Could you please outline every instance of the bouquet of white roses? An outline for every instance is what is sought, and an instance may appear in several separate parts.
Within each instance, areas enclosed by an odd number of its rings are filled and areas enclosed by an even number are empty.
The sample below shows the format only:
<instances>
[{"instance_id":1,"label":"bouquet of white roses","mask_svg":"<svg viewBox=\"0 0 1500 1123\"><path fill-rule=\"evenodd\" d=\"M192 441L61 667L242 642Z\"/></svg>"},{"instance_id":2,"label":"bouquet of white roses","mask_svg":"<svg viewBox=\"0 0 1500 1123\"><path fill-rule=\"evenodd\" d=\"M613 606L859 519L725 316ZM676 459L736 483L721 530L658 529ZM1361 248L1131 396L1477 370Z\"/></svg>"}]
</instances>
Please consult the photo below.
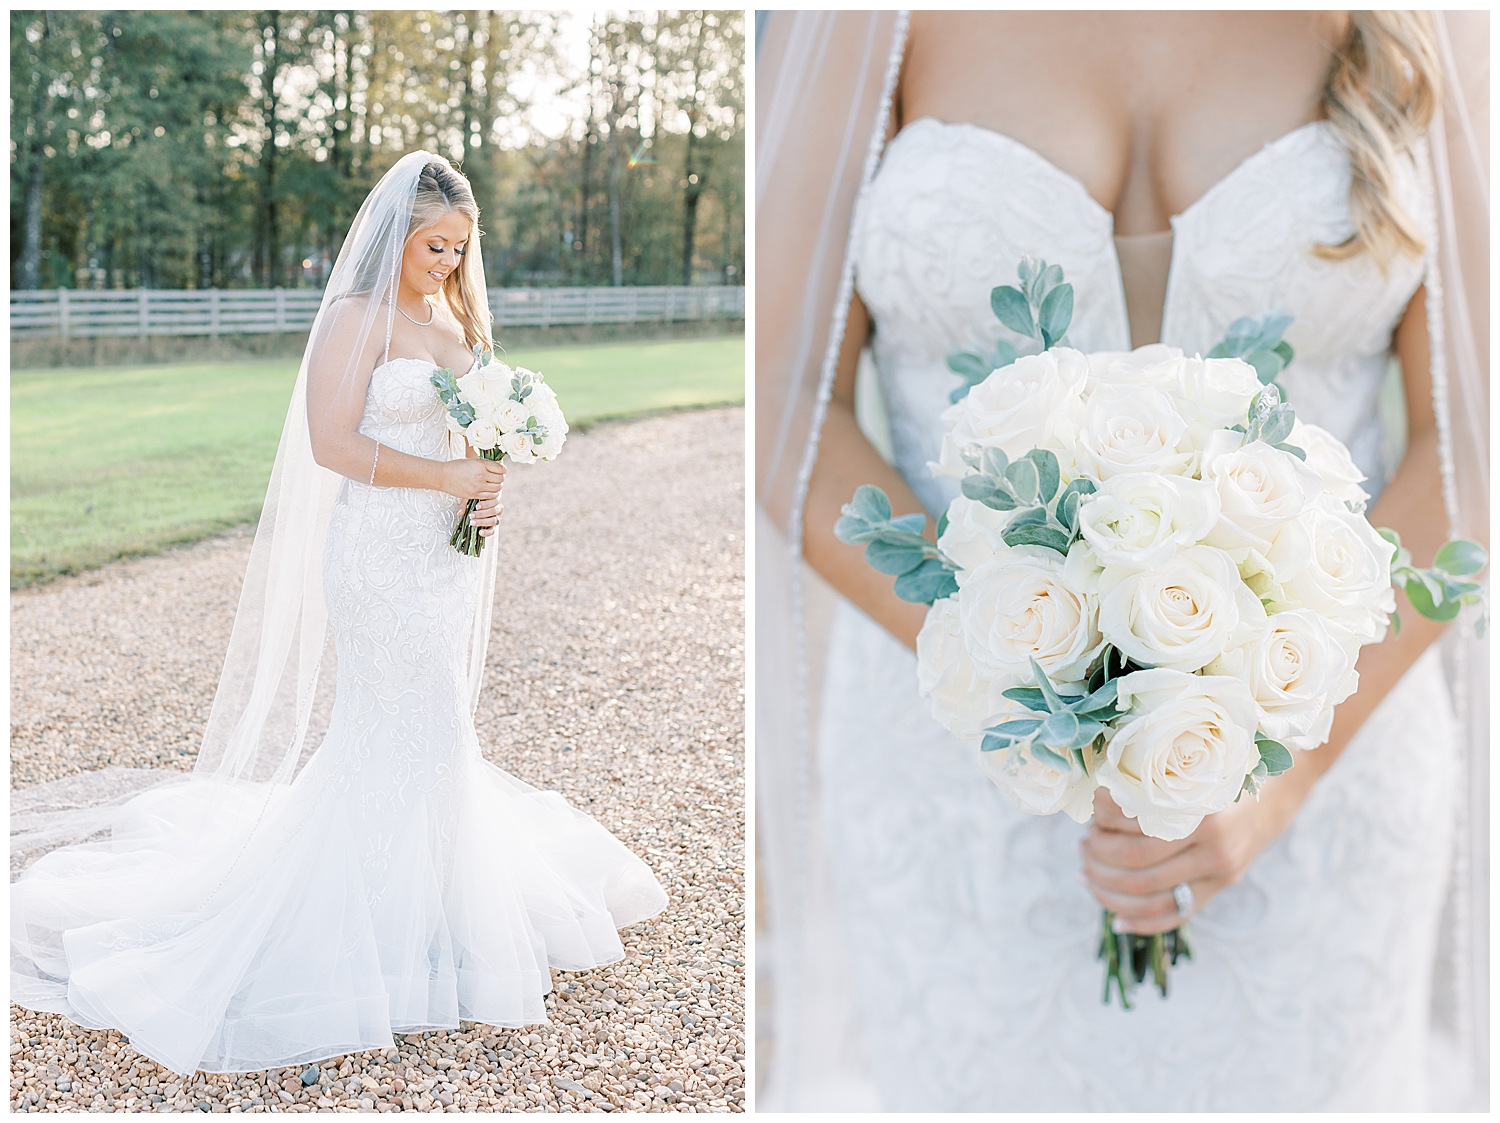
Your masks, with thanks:
<instances>
[{"instance_id":1,"label":"bouquet of white roses","mask_svg":"<svg viewBox=\"0 0 1500 1123\"><path fill-rule=\"evenodd\" d=\"M565 442L568 426L554 393L538 373L493 361L491 352L475 346L476 367L458 379L449 368L440 368L430 378L447 410L450 431L463 434L483 458L524 463L555 459ZM469 519L478 501L469 500L449 543L468 556L478 557L485 541Z\"/></svg>"},{"instance_id":2,"label":"bouquet of white roses","mask_svg":"<svg viewBox=\"0 0 1500 1123\"><path fill-rule=\"evenodd\" d=\"M1368 524L1361 475L1341 442L1325 430L1298 422L1273 381L1293 352L1280 338L1289 316L1238 321L1207 359L1156 344L1127 353L1084 354L1063 346L1073 298L1059 268L1027 260L1019 288L996 288L991 303L1006 326L1040 339L1042 353L1019 357L1002 343L993 355L956 354L948 364L970 381L942 417L947 430L934 474L960 479L962 491L940 520L936 545L921 537L923 515L895 517L883 492L862 486L835 528L842 541L864 544L869 563L896 578L898 596L932 605L917 641L919 686L939 723L978 750L984 770L1019 810L1087 821L1099 786L1151 837L1177 839L1293 764L1292 750L1312 750L1329 738L1334 707L1355 691L1358 648L1381 639L1394 615L1393 577L1422 614L1450 620L1464 604L1480 604L1484 550L1465 539L1445 544L1432 570L1416 571L1395 535ZM1107 912L1101 955L1106 961L1105 1001L1114 983L1128 1009L1130 988L1150 972L1165 995L1167 961L1188 952L1183 929L1160 936L1115 935Z\"/></svg>"}]
</instances>

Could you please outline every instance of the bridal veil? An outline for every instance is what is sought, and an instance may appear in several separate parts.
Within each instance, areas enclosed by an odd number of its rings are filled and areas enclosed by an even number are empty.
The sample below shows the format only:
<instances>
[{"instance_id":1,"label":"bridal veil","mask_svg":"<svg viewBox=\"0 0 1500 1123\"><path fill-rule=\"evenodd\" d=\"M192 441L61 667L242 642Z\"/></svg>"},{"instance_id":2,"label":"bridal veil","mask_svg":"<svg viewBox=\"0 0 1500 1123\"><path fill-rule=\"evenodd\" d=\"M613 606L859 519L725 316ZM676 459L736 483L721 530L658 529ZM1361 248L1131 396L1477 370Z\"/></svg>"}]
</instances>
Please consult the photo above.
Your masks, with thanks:
<instances>
[{"instance_id":1,"label":"bridal veil","mask_svg":"<svg viewBox=\"0 0 1500 1123\"><path fill-rule=\"evenodd\" d=\"M819 826L812 737L826 623L834 595L801 560L802 514L853 290L850 230L883 148L908 25L905 12L772 12L758 29L756 147L756 637L754 735L759 866L771 937L757 946L759 963L772 977L772 1057L762 1107L773 1110L849 1109L860 1085L852 981L845 977ZM1434 405L1438 417L1444 493L1451 533L1488 541L1488 16L1481 12L1434 13L1444 73L1440 107L1425 144L1437 201L1437 227L1427 239L1426 276ZM1464 728L1466 781L1456 807L1458 840L1446 910L1433 1024L1462 1065L1467 1102L1483 1106L1488 1100L1488 649L1468 628L1454 627L1442 643L1456 709Z\"/></svg>"},{"instance_id":2,"label":"bridal veil","mask_svg":"<svg viewBox=\"0 0 1500 1123\"><path fill-rule=\"evenodd\" d=\"M61 843L76 842L111 827L118 806L145 789L163 783L204 783L201 796L251 785L264 789L261 806L291 782L308 753L308 732L319 682L331 684L334 657L323 590L323 557L331 510L344 477L315 463L309 435L308 380L337 380L337 394L363 392L365 371L357 368L373 354L388 358L402 258L422 169L432 162L450 166L442 156L421 150L404 156L383 176L361 206L344 241L314 321L292 394L243 583L224 665L191 778L168 770L111 768L70 777L12 793L12 868ZM471 710L478 701L493 603L497 548L485 553L482 584L469 636L468 684ZM489 308L480 253L464 256L465 281L480 307ZM363 525L359 542L367 544L380 528Z\"/></svg>"}]
</instances>

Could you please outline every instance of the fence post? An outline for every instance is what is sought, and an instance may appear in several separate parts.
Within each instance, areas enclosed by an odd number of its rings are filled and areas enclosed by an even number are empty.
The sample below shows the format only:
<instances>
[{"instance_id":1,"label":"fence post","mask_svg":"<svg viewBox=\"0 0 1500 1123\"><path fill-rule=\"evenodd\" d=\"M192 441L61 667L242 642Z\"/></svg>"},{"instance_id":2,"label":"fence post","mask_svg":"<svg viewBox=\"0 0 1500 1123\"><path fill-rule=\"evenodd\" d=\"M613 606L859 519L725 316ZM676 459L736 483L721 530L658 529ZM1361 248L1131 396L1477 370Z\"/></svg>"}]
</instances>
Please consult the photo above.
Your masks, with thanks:
<instances>
[{"instance_id":1,"label":"fence post","mask_svg":"<svg viewBox=\"0 0 1500 1123\"><path fill-rule=\"evenodd\" d=\"M148 335L149 325L149 313L148 296L149 290L141 287L138 291L139 317L139 337L144 338Z\"/></svg>"},{"instance_id":2,"label":"fence post","mask_svg":"<svg viewBox=\"0 0 1500 1123\"><path fill-rule=\"evenodd\" d=\"M675 321L675 306L676 286L668 286L666 292L666 298L664 316L664 322L670 323Z\"/></svg>"},{"instance_id":3,"label":"fence post","mask_svg":"<svg viewBox=\"0 0 1500 1123\"><path fill-rule=\"evenodd\" d=\"M59 335L64 340L69 339L69 316L68 289L59 286L58 293L59 317Z\"/></svg>"},{"instance_id":4,"label":"fence post","mask_svg":"<svg viewBox=\"0 0 1500 1123\"><path fill-rule=\"evenodd\" d=\"M281 334L285 329L285 290L279 287L275 290L275 317L276 331Z\"/></svg>"},{"instance_id":5,"label":"fence post","mask_svg":"<svg viewBox=\"0 0 1500 1123\"><path fill-rule=\"evenodd\" d=\"M209 290L210 304L209 312L210 318L210 334L212 339L217 340L220 326L220 292L217 288Z\"/></svg>"}]
</instances>

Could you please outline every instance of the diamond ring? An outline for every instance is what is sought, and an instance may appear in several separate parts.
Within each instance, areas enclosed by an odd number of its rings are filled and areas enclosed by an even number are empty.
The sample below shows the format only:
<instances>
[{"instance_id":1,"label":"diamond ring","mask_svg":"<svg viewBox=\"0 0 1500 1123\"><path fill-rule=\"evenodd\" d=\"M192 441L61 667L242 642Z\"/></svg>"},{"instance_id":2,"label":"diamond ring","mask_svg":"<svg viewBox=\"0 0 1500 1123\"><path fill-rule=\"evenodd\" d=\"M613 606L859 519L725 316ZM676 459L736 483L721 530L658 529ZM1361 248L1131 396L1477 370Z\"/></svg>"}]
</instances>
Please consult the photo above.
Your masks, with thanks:
<instances>
[{"instance_id":1,"label":"diamond ring","mask_svg":"<svg viewBox=\"0 0 1500 1123\"><path fill-rule=\"evenodd\" d=\"M1175 886L1172 891L1179 917L1185 919L1189 917L1194 909L1195 899L1193 891L1188 882L1184 881Z\"/></svg>"}]
</instances>

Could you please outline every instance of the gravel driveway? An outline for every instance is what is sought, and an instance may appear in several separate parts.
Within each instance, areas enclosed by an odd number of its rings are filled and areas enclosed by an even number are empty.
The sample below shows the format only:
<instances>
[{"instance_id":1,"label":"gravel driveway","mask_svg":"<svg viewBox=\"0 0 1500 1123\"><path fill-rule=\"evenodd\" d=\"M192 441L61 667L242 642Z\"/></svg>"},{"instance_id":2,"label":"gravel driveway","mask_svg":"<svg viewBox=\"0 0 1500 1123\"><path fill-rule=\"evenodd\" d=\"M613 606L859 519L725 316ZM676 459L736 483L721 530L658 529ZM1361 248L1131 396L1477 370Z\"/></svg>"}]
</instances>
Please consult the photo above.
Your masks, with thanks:
<instances>
[{"instance_id":1,"label":"gravel driveway","mask_svg":"<svg viewBox=\"0 0 1500 1123\"><path fill-rule=\"evenodd\" d=\"M587 811L649 863L672 899L666 912L623 933L627 958L608 969L554 974L548 1025L517 1032L479 1025L397 1038L397 1049L332 1058L318 1066L184 1080L142 1058L117 1033L83 1030L61 1017L12 1008L12 1110L299 1111L336 1110L743 1110L744 1101L744 413L718 408L607 425L573 435L556 465L512 469L506 489L500 581L487 677L476 721L489 760ZM122 563L12 595L12 787L112 765L190 768L218 675L250 542L246 529L160 556Z\"/></svg>"}]
</instances>

